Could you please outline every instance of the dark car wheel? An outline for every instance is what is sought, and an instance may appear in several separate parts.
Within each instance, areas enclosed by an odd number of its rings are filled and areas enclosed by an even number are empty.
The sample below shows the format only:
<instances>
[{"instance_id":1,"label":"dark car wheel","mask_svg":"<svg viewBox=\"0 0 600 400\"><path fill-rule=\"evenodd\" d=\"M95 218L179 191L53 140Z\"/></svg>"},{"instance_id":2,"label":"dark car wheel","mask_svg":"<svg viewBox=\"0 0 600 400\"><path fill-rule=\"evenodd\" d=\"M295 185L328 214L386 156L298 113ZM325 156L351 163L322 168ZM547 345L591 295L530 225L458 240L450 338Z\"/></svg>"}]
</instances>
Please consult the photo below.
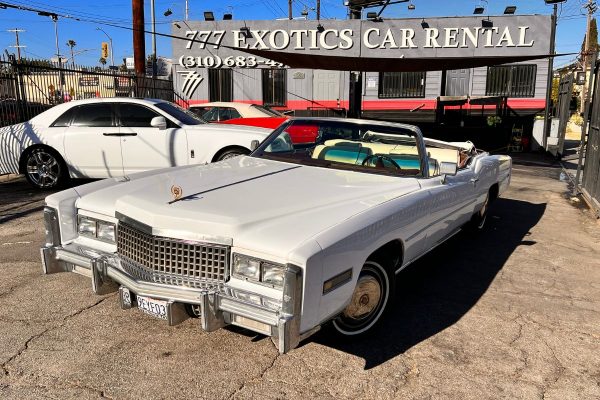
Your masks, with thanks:
<instances>
[{"instance_id":1,"label":"dark car wheel","mask_svg":"<svg viewBox=\"0 0 600 400\"><path fill-rule=\"evenodd\" d=\"M348 336L358 335L368 331L381 319L385 312L391 297L393 297L393 277L388 276L388 273L382 265L374 261L367 261L364 265L360 273L350 302L341 314L333 321L333 325L337 331L343 335Z\"/></svg>"},{"instance_id":2,"label":"dark car wheel","mask_svg":"<svg viewBox=\"0 0 600 400\"><path fill-rule=\"evenodd\" d=\"M29 152L26 156L25 161L25 176L29 183L39 189L53 189L64 185L68 179L68 174L66 165L61 157L54 151L50 149L42 147L38 147Z\"/></svg>"}]
</instances>

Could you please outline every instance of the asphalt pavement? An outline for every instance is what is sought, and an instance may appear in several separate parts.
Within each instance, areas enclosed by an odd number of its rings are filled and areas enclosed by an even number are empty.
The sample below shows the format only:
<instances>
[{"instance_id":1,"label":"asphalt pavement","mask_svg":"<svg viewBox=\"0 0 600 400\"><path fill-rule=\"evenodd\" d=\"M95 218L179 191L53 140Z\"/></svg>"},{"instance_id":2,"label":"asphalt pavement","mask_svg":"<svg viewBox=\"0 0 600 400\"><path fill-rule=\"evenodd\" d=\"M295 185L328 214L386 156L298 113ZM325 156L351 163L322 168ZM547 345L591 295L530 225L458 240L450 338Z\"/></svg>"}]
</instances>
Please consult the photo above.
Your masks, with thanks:
<instances>
[{"instance_id":1,"label":"asphalt pavement","mask_svg":"<svg viewBox=\"0 0 600 400\"><path fill-rule=\"evenodd\" d=\"M39 254L44 235L42 218L43 194L30 188L22 178L0 179L0 399L187 399L265 398L458 399L600 399L600 226L585 207L569 199L566 183L559 180L561 169L539 158L521 157L515 167L510 190L492 206L485 231L478 235L459 234L398 275L398 293L388 319L368 337L357 340L342 340L327 326L288 354L280 356L269 339L235 327L204 334L192 318L173 328L136 310L120 310L116 295L94 296L89 279L75 274L42 275Z\"/></svg>"}]
</instances>

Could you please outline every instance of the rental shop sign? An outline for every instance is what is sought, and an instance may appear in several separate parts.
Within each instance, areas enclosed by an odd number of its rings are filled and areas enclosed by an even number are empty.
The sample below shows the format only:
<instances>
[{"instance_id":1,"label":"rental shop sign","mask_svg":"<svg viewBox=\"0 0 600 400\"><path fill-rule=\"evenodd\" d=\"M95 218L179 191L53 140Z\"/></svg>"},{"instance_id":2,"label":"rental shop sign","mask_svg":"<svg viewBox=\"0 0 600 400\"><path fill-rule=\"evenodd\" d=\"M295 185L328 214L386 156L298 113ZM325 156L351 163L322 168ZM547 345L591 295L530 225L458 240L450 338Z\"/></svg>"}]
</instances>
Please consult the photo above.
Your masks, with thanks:
<instances>
[{"instance_id":1,"label":"rental shop sign","mask_svg":"<svg viewBox=\"0 0 600 400\"><path fill-rule=\"evenodd\" d=\"M548 54L550 50L551 20L549 16L531 15L525 16L465 17L428 19L399 19L380 22L353 20L323 20L319 23L313 20L255 21L220 21L179 23L173 25L173 34L188 40L173 39L174 56L182 68L257 67L277 67L281 64L245 54L243 49L251 49L351 57L407 58L426 57L475 57L513 55Z\"/></svg>"}]
</instances>

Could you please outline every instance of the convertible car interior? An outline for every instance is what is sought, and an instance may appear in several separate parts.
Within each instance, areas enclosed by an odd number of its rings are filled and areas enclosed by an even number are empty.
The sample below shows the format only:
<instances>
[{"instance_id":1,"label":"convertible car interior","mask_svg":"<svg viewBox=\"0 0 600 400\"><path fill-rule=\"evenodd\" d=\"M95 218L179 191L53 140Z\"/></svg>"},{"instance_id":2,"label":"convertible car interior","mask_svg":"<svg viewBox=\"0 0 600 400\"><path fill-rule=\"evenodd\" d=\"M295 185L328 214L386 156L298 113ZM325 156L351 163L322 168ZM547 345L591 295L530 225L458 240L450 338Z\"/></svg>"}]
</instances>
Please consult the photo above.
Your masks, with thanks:
<instances>
[{"instance_id":1,"label":"convertible car interior","mask_svg":"<svg viewBox=\"0 0 600 400\"><path fill-rule=\"evenodd\" d=\"M356 126L333 126L326 124L321 125L296 121L291 124L272 142L267 151L284 158L293 158L305 161L310 158L315 162L326 162L330 165L334 164L343 169L353 167L357 169L371 168L396 174L415 176L421 174L419 148L412 133L396 130L388 132L385 128L370 126L361 129ZM429 176L439 176L441 162L457 163L459 169L466 168L477 151L471 142L446 142L430 139L425 139L429 160ZM300 128L304 130L311 128L312 141L299 141L298 132Z\"/></svg>"}]
</instances>

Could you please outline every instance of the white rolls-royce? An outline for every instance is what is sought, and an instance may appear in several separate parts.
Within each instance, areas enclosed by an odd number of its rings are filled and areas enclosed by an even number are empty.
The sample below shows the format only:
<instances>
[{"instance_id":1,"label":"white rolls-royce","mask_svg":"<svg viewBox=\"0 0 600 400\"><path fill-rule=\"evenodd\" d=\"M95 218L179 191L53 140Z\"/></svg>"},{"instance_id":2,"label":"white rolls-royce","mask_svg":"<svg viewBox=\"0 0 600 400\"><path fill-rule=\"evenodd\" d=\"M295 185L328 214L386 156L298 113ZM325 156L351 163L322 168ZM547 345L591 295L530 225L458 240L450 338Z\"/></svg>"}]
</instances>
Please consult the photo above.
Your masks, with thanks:
<instances>
[{"instance_id":1,"label":"white rolls-royce","mask_svg":"<svg viewBox=\"0 0 600 400\"><path fill-rule=\"evenodd\" d=\"M27 122L0 128L0 173L22 173L33 186L43 189L56 188L70 178L101 178L126 176L141 171L193 164L203 164L250 152L251 144L254 140L263 141L272 130L258 128L207 124L194 114L170 102L152 99L112 98L100 98L68 102L54 107L40 114Z\"/></svg>"},{"instance_id":2,"label":"white rolls-royce","mask_svg":"<svg viewBox=\"0 0 600 400\"><path fill-rule=\"evenodd\" d=\"M106 179L47 196L45 212L47 239L41 251L44 274L71 271L91 277L93 291L99 294L118 290L122 309L136 308L173 325L189 317L200 317L199 325L209 332L232 323L271 337L281 353L289 350L329 321L341 335L358 335L368 331L381 319L393 297L396 277L401 270L466 226L474 230L483 228L489 204L509 186L512 159L479 151L470 142L453 143L424 139L416 126L360 120L301 118L288 120L248 156L241 156L206 165L181 167L130 175L127 179ZM305 131L316 133L312 143L294 142L294 134Z\"/></svg>"}]
</instances>

